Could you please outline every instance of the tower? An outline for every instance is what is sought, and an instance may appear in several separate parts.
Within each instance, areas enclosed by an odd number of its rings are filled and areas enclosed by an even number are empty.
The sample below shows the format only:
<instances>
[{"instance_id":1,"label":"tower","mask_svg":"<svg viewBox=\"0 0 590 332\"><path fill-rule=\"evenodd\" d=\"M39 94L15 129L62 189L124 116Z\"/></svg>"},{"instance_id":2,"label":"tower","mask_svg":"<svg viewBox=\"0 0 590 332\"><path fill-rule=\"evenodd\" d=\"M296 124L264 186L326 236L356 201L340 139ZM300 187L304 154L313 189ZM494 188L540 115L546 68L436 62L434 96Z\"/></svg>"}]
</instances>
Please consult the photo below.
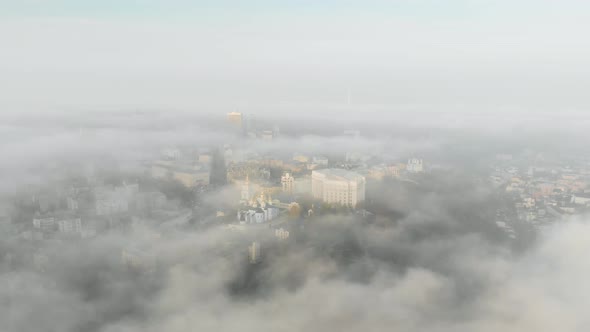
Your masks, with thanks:
<instances>
[{"instance_id":1,"label":"tower","mask_svg":"<svg viewBox=\"0 0 590 332\"><path fill-rule=\"evenodd\" d=\"M248 246L248 250L249 262L252 264L256 264L260 262L261 257L261 252L260 243L258 242L253 242L252 245Z\"/></svg>"},{"instance_id":2,"label":"tower","mask_svg":"<svg viewBox=\"0 0 590 332\"><path fill-rule=\"evenodd\" d=\"M227 121L232 125L238 128L242 128L242 123L243 121L242 114L238 112L231 112L227 114Z\"/></svg>"}]
</instances>

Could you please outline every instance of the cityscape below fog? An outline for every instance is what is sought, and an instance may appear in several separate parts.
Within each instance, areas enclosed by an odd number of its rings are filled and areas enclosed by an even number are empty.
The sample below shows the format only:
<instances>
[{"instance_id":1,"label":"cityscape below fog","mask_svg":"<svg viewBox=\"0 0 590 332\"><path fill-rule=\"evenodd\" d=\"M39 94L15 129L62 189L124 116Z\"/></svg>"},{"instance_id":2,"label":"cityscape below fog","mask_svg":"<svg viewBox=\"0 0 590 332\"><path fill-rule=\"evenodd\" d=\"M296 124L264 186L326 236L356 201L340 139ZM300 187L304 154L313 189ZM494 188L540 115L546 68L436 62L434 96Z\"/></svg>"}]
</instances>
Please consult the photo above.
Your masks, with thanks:
<instances>
[{"instance_id":1,"label":"cityscape below fog","mask_svg":"<svg viewBox=\"0 0 590 332\"><path fill-rule=\"evenodd\" d=\"M585 257L590 250L590 99L587 92L590 51L590 2L538 0L242 1L230 0L198 1L0 0L0 332L350 332L590 332L590 265Z\"/></svg>"},{"instance_id":2,"label":"cityscape below fog","mask_svg":"<svg viewBox=\"0 0 590 332\"><path fill-rule=\"evenodd\" d=\"M180 269L198 285L208 272L217 279L212 287L226 301L272 301L283 290L296 293L317 278L372 285L382 272L395 278L424 269L462 284L453 302L462 305L478 300L479 290L468 291L474 282L488 282L453 259L482 260L484 265L499 259L515 260L530 254L548 234L569 223L576 225L590 209L590 157L577 150L527 145L527 136L509 138L514 144L505 146L503 135L446 129L434 133L431 127L394 130L359 123L361 129L353 127L354 119L331 124L324 134L316 127L293 125L289 119L261 117L236 111L206 116L160 113L121 113L108 120L120 123L115 127L97 125L98 118L63 115L71 124L57 125L15 150L14 159L23 153L37 157L6 168L1 204L2 248L1 266L5 286L15 291L25 282L35 282L35 294L61 293L64 289L89 299L83 306L92 310L66 327L83 331L104 328L100 317L113 317L114 324L143 324L143 315L158 309L140 301L157 300L178 282L170 280ZM125 291L119 295L106 295L105 304L96 303L117 281ZM64 138L75 144L44 154L47 144L57 146ZM6 303L18 303L19 293L10 291ZM308 115L301 123L323 121ZM124 293L131 298L116 305L106 304L121 300ZM12 118L14 128L27 119ZM194 301L206 305L199 300L188 300L184 305L191 309ZM152 117L162 118L156 129ZM206 285L196 293L212 291Z\"/></svg>"}]
</instances>

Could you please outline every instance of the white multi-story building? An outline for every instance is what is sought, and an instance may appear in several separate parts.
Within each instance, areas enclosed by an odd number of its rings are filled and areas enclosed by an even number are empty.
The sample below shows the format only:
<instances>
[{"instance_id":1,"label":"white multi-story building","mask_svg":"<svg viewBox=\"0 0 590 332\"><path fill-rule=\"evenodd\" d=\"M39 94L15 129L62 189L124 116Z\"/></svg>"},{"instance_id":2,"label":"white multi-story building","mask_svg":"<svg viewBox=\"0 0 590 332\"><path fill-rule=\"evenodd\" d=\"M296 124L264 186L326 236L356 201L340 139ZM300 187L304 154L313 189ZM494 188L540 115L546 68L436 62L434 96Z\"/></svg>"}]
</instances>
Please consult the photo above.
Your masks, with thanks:
<instances>
[{"instance_id":1,"label":"white multi-story building","mask_svg":"<svg viewBox=\"0 0 590 332\"><path fill-rule=\"evenodd\" d=\"M312 193L315 199L319 199L326 203L337 204L354 207L360 202L365 201L365 187L366 181L364 177L356 173L342 169L324 169L312 171Z\"/></svg>"},{"instance_id":2,"label":"white multi-story building","mask_svg":"<svg viewBox=\"0 0 590 332\"><path fill-rule=\"evenodd\" d=\"M582 205L589 205L590 203L590 194L586 193L578 193L580 194L576 194L572 195L571 202L572 203Z\"/></svg>"},{"instance_id":3,"label":"white multi-story building","mask_svg":"<svg viewBox=\"0 0 590 332\"><path fill-rule=\"evenodd\" d=\"M123 186L113 187L102 187L95 189L95 209L97 215L108 215L125 212L129 211L129 204L131 199L133 199L140 189L137 184L128 185L124 184Z\"/></svg>"},{"instance_id":4,"label":"white multi-story building","mask_svg":"<svg viewBox=\"0 0 590 332\"><path fill-rule=\"evenodd\" d=\"M55 229L55 218L53 217L39 217L33 219L33 224L34 228L39 229L43 231L50 231Z\"/></svg>"},{"instance_id":5,"label":"white multi-story building","mask_svg":"<svg viewBox=\"0 0 590 332\"><path fill-rule=\"evenodd\" d=\"M282 189L284 192L293 193L294 189L294 186L295 180L291 173L286 172L281 178Z\"/></svg>"},{"instance_id":6,"label":"white multi-story building","mask_svg":"<svg viewBox=\"0 0 590 332\"><path fill-rule=\"evenodd\" d=\"M178 148L171 147L169 148L163 149L161 153L166 160L176 160L180 159L182 153L181 152Z\"/></svg>"},{"instance_id":7,"label":"white multi-story building","mask_svg":"<svg viewBox=\"0 0 590 332\"><path fill-rule=\"evenodd\" d=\"M242 113L236 112L231 112L227 114L227 119L229 123L236 127L241 128L243 119L242 117Z\"/></svg>"},{"instance_id":8,"label":"white multi-story building","mask_svg":"<svg viewBox=\"0 0 590 332\"><path fill-rule=\"evenodd\" d=\"M406 170L411 173L419 173L423 172L423 161L422 159L412 158L413 159L409 159L406 168Z\"/></svg>"},{"instance_id":9,"label":"white multi-story building","mask_svg":"<svg viewBox=\"0 0 590 332\"><path fill-rule=\"evenodd\" d=\"M60 233L71 234L82 234L82 225L81 218L68 218L66 219L62 219L58 220L57 225L58 223L58 229Z\"/></svg>"},{"instance_id":10,"label":"white multi-story building","mask_svg":"<svg viewBox=\"0 0 590 332\"><path fill-rule=\"evenodd\" d=\"M312 159L312 161L313 163L323 167L327 167L329 161L327 157L323 156L314 156Z\"/></svg>"},{"instance_id":11,"label":"white multi-story building","mask_svg":"<svg viewBox=\"0 0 590 332\"><path fill-rule=\"evenodd\" d=\"M275 230L275 235L278 239L283 240L285 240L289 238L289 231L286 230L282 228Z\"/></svg>"}]
</instances>

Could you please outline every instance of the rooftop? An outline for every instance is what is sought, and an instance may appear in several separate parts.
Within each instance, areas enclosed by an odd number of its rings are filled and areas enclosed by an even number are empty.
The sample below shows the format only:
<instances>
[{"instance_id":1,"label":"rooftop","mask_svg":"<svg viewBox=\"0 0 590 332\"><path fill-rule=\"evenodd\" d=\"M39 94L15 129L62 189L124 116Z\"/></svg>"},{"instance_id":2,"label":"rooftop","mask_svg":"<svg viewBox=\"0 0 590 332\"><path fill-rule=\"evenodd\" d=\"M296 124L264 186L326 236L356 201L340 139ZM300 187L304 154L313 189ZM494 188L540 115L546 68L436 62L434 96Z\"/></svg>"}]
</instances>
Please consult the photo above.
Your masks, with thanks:
<instances>
[{"instance_id":1,"label":"rooftop","mask_svg":"<svg viewBox=\"0 0 590 332\"><path fill-rule=\"evenodd\" d=\"M314 170L313 173L318 173L323 175L327 177L326 178L334 180L340 180L355 181L362 177L363 176L355 172L350 171L343 169L331 168L329 169Z\"/></svg>"}]
</instances>

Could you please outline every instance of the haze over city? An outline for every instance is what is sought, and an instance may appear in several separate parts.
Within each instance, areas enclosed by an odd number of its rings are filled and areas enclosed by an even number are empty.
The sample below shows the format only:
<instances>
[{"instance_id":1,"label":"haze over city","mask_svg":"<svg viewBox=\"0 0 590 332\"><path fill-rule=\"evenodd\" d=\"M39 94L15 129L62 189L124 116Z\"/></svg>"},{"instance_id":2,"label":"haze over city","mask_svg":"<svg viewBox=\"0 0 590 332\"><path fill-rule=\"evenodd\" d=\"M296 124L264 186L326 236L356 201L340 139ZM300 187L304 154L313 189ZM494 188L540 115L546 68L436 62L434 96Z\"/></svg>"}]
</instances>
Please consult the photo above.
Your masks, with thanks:
<instances>
[{"instance_id":1,"label":"haze over city","mask_svg":"<svg viewBox=\"0 0 590 332\"><path fill-rule=\"evenodd\" d=\"M587 92L590 45L586 37L590 5L582 1L397 0L393 1L165 1L0 1L0 332L259 331L588 331L590 323L585 310L590 306L590 265L584 257L590 249L590 150L590 118Z\"/></svg>"}]
</instances>

